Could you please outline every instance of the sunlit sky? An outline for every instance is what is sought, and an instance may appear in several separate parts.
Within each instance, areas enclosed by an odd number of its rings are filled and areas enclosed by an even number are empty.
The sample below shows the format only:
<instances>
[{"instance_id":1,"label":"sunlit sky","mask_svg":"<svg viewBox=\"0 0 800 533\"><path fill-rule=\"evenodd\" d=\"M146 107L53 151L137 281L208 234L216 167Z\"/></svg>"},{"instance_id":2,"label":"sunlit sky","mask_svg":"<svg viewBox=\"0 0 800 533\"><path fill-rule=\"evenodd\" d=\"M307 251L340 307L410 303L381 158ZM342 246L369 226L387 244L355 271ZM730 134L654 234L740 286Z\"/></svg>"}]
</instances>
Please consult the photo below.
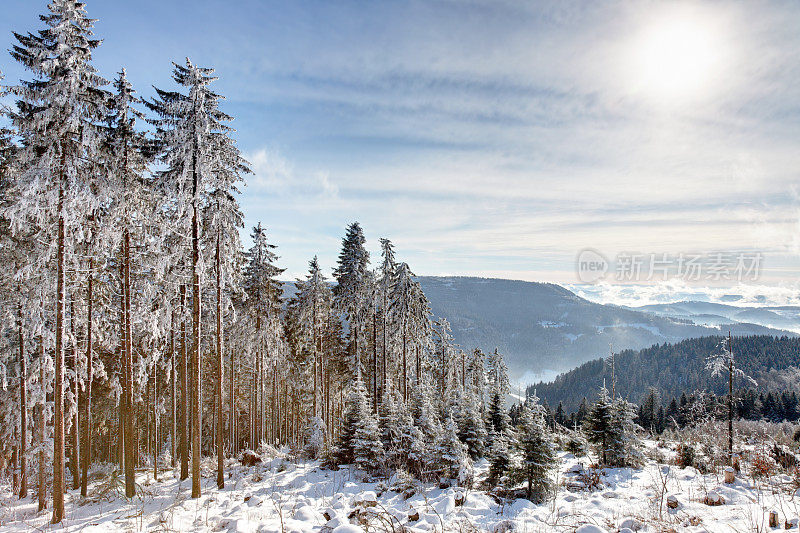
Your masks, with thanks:
<instances>
[{"instance_id":1,"label":"sunlit sky","mask_svg":"<svg viewBox=\"0 0 800 533\"><path fill-rule=\"evenodd\" d=\"M574 283L576 254L588 246L611 258L620 252L665 253L727 251L764 253L761 283L797 283L800 259L800 2L579 2L563 1L325 2L88 0L87 8L104 43L95 54L97 67L109 78L123 65L141 95L152 97L152 85L170 88L170 61L190 57L196 64L215 67L220 78L216 89L228 98L224 109L236 117L237 140L256 170L240 198L249 227L262 220L291 276L302 274L314 253L326 267L333 267L345 225L356 219L363 224L374 257L378 254L378 237L392 238L400 256L419 274L476 275ZM35 31L47 3L37 0L2 0L0 45L11 48L11 31ZM24 75L8 55L0 64L9 84Z\"/></svg>"}]
</instances>

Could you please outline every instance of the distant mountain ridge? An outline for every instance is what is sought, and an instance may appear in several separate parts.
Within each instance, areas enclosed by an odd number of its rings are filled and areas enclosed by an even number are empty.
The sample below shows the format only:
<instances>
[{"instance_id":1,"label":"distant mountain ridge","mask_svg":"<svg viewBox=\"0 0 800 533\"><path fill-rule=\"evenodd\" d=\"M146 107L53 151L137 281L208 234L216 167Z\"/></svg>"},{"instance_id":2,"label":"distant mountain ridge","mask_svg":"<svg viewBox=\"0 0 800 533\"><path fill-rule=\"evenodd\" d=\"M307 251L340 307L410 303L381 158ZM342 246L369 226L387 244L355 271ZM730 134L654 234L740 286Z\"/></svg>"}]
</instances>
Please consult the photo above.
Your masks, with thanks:
<instances>
[{"instance_id":1,"label":"distant mountain ridge","mask_svg":"<svg viewBox=\"0 0 800 533\"><path fill-rule=\"evenodd\" d=\"M671 316L663 309L638 309L594 303L580 297L562 286L553 284L489 278L420 276L418 280L431 303L433 314L447 318L451 325L455 341L465 349L479 348L492 351L496 346L504 356L513 378L529 382L536 380L536 374L546 371L563 372L590 360L608 355L612 343L615 350L645 348L654 344L679 342L688 338L717 335L730 331L735 335L797 335L791 332L747 322L727 319L723 328L712 323L698 324L687 315Z\"/></svg>"}]
</instances>

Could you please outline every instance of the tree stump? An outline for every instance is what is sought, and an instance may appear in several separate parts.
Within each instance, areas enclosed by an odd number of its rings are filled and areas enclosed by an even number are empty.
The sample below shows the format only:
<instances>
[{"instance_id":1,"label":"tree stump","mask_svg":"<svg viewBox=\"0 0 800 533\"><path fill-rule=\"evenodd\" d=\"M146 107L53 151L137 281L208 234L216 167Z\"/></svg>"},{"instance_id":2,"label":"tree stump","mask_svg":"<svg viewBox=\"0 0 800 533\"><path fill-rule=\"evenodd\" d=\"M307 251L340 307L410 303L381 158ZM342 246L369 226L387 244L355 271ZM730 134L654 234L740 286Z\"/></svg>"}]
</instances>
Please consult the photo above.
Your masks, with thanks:
<instances>
[{"instance_id":1,"label":"tree stump","mask_svg":"<svg viewBox=\"0 0 800 533\"><path fill-rule=\"evenodd\" d=\"M729 484L733 484L735 481L735 470L733 467L729 466L724 468L724 483Z\"/></svg>"},{"instance_id":2,"label":"tree stump","mask_svg":"<svg viewBox=\"0 0 800 533\"><path fill-rule=\"evenodd\" d=\"M773 510L771 510L770 512L769 510L768 521L768 526L771 528L777 528L778 526L778 515L777 511Z\"/></svg>"}]
</instances>

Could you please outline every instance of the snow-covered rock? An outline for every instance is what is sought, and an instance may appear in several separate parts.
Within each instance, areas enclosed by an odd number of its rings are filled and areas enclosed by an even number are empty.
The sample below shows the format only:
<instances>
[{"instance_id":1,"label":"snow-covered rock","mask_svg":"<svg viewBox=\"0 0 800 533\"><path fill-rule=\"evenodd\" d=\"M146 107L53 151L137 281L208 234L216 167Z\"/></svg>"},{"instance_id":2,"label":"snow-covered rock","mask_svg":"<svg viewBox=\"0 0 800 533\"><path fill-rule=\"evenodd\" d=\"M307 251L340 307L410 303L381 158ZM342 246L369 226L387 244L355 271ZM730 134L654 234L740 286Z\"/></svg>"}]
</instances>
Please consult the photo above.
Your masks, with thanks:
<instances>
[{"instance_id":1,"label":"snow-covered rock","mask_svg":"<svg viewBox=\"0 0 800 533\"><path fill-rule=\"evenodd\" d=\"M584 524L576 529L574 533L608 533L607 530L595 525L591 524Z\"/></svg>"},{"instance_id":2,"label":"snow-covered rock","mask_svg":"<svg viewBox=\"0 0 800 533\"><path fill-rule=\"evenodd\" d=\"M641 522L634 518L627 518L622 521L619 525L620 530L627 529L633 531L639 531L643 526Z\"/></svg>"}]
</instances>

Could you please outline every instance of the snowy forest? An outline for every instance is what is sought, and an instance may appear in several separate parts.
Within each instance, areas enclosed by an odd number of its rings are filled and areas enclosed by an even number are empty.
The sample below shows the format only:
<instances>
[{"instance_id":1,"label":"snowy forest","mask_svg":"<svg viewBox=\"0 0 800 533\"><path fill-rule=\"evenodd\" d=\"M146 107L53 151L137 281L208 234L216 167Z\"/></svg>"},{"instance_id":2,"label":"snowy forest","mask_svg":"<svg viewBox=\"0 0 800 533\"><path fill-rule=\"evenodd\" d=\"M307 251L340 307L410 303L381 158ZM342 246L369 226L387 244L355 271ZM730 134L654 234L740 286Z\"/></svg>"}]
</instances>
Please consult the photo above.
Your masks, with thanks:
<instances>
[{"instance_id":1,"label":"snowy forest","mask_svg":"<svg viewBox=\"0 0 800 533\"><path fill-rule=\"evenodd\" d=\"M774 520L767 508L782 503L788 526L798 506L784 498L786 486L800 487L794 423L800 415L794 390L760 394L746 364L740 368L730 336L699 343L703 355L692 371L714 384L716 396L692 393L663 407L654 390L638 406L628 400L624 365L603 359L558 393L579 405L571 415L538 399L536 386L516 397L502 354L493 346L458 346L446 317L435 317L415 274L388 237L378 241L379 256L371 258L363 227L356 221L345 227L337 262L329 266L310 256L306 276L286 282L278 245L269 235L270 219L246 229L239 197L252 168L237 145L233 117L225 112L225 96L215 91L215 70L186 59L161 67L172 72L173 84L151 90L132 86L123 67L115 74L96 71L91 56L102 44L83 1L51 0L35 33L15 33L10 57L30 74L25 80L2 80L3 103L0 137L0 420L2 507L0 529L95 527L99 530L365 531L510 531L517 528L503 518L513 509L523 530L622 531L667 524L686 529L715 519L705 509L745 499L747 520ZM644 507L628 516L613 503L642 500ZM779 471L782 475L768 503L761 491ZM698 494L674 496L680 483L698 484ZM563 377L545 392L570 382ZM591 499L600 490L605 502Z\"/></svg>"}]
</instances>

